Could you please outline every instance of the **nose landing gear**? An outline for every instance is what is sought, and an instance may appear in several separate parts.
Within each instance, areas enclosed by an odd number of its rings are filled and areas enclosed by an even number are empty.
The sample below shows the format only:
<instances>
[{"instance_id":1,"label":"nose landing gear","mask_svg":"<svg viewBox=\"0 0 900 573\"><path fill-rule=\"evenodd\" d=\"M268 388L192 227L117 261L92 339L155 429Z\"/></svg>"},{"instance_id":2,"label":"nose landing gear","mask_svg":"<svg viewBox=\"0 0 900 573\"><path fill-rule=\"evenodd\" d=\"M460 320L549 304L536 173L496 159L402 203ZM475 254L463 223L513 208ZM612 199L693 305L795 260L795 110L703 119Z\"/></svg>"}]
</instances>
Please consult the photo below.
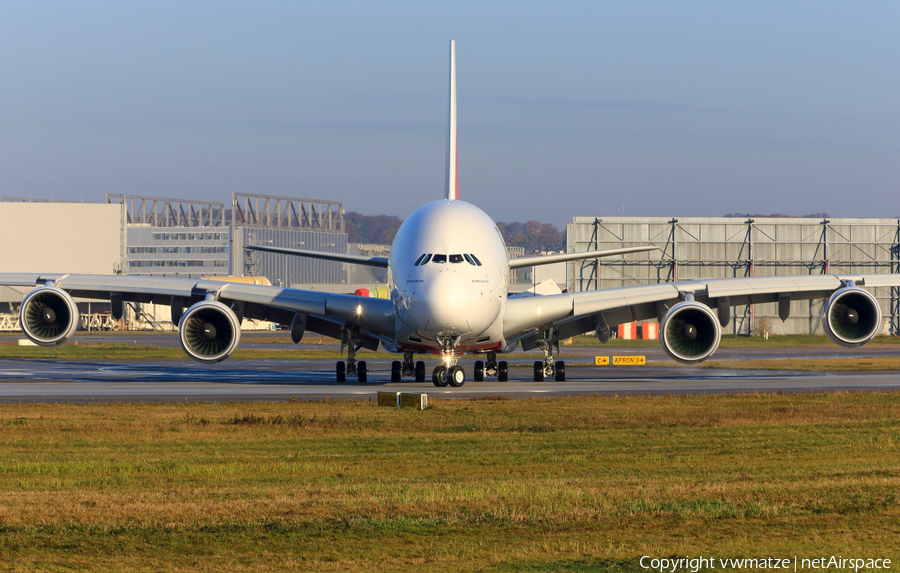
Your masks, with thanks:
<instances>
[{"instance_id":1,"label":"nose landing gear","mask_svg":"<svg viewBox=\"0 0 900 573\"><path fill-rule=\"evenodd\" d=\"M440 387L446 387L448 384L453 387L460 387L464 385L465 381L465 372L463 368L457 364L457 357L455 353L455 348L458 344L460 337L457 335L442 334L436 338L441 347L442 363L434 369L432 376L432 380L435 386Z\"/></svg>"},{"instance_id":2,"label":"nose landing gear","mask_svg":"<svg viewBox=\"0 0 900 573\"><path fill-rule=\"evenodd\" d=\"M465 382L465 372L463 368L457 365L450 367L443 365L439 365L434 370L432 376L434 385L438 387L447 387L445 386L459 387L463 386Z\"/></svg>"}]
</instances>

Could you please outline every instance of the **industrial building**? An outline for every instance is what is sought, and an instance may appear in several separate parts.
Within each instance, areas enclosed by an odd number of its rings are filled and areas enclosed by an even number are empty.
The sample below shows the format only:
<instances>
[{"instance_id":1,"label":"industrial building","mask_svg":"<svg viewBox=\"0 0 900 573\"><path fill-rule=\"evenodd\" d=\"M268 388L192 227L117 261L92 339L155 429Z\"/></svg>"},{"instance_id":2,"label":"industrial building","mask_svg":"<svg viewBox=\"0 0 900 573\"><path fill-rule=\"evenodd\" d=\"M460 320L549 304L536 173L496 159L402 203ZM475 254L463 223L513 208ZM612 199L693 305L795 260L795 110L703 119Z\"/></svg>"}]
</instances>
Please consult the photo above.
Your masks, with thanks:
<instances>
[{"instance_id":1,"label":"industrial building","mask_svg":"<svg viewBox=\"0 0 900 573\"><path fill-rule=\"evenodd\" d=\"M342 202L251 194L232 193L231 204L154 197L106 195L107 203L124 205L127 226L127 274L198 278L206 276L265 276L275 285L288 286L299 282L338 283L347 282L346 271L340 263L268 253L245 251L244 245L263 245L341 253L347 253L347 236L344 231Z\"/></svg>"},{"instance_id":2,"label":"industrial building","mask_svg":"<svg viewBox=\"0 0 900 573\"><path fill-rule=\"evenodd\" d=\"M577 217L567 227L567 252L652 244L658 247L659 251L568 264L569 290L605 289L660 282L739 277L814 274L867 274L900 272L900 219L735 218ZM790 317L784 323L779 319L776 304L739 306L732 309L733 315L726 332L738 334L783 334L822 333L821 321L822 301L792 301ZM881 304L885 334L900 334L900 288L878 288L871 290Z\"/></svg>"},{"instance_id":3,"label":"industrial building","mask_svg":"<svg viewBox=\"0 0 900 573\"><path fill-rule=\"evenodd\" d=\"M243 246L253 244L345 253L349 250L344 228L342 203L334 201L233 193L230 204L157 197L106 195L106 203L71 203L0 197L0 269L4 272L50 272L185 277L267 276L272 284L286 286L297 283L347 283L347 264L245 250ZM168 309L133 307L127 315L132 327L171 328ZM16 310L27 289L0 288L0 329L15 329ZM78 303L83 313L109 312L107 303ZM83 317L86 326L109 326L101 317Z\"/></svg>"},{"instance_id":4,"label":"industrial building","mask_svg":"<svg viewBox=\"0 0 900 573\"><path fill-rule=\"evenodd\" d=\"M0 197L0 272L45 272L114 274L121 273L127 265L126 261L123 213L120 206L111 204L34 201L28 198ZM29 289L25 288L0 286L0 330L13 330L17 328L17 307ZM102 325L109 306L77 300L84 328Z\"/></svg>"}]
</instances>

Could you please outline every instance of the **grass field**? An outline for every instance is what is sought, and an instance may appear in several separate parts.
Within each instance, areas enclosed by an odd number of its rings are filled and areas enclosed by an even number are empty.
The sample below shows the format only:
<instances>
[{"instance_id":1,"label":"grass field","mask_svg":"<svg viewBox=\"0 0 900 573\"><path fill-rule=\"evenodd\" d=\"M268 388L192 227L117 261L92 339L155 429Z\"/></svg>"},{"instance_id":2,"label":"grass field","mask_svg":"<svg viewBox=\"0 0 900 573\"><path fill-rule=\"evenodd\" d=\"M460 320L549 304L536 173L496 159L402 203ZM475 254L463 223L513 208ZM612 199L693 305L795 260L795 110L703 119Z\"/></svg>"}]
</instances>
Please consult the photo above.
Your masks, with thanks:
<instances>
[{"instance_id":1,"label":"grass field","mask_svg":"<svg viewBox=\"0 0 900 573\"><path fill-rule=\"evenodd\" d=\"M793 557L846 556L881 557L900 557L900 393L438 401L426 412L378 408L370 402L175 404L0 404L0 570L134 571L640 571L639 556Z\"/></svg>"}]
</instances>

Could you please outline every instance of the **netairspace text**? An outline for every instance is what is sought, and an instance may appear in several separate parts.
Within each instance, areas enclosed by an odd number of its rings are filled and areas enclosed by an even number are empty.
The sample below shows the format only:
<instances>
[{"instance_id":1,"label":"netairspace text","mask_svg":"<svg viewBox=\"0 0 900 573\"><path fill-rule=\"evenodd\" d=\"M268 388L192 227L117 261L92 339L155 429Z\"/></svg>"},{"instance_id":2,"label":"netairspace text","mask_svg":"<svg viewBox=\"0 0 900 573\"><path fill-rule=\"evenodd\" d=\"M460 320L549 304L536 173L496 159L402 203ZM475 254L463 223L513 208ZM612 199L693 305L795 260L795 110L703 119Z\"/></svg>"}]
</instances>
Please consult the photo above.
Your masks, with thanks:
<instances>
[{"instance_id":1,"label":"netairspace text","mask_svg":"<svg viewBox=\"0 0 900 573\"><path fill-rule=\"evenodd\" d=\"M641 568L662 573L675 573L681 571L696 573L702 570L745 570L766 569L792 571L804 571L822 569L838 569L852 571L890 569L892 564L891 559L877 558L846 558L842 556L817 557L813 558L787 557L737 558L693 557L687 556L679 558L654 558L650 556L643 556L640 560Z\"/></svg>"}]
</instances>

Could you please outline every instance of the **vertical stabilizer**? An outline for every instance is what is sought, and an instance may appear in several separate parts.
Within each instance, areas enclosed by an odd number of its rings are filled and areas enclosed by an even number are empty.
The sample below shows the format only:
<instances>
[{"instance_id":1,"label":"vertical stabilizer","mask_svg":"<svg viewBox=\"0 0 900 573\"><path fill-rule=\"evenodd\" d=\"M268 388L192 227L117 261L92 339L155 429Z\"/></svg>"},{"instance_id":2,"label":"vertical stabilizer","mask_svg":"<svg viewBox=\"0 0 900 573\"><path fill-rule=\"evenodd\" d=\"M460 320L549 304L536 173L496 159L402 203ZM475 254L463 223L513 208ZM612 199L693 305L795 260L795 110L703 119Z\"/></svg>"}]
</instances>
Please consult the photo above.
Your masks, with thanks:
<instances>
[{"instance_id":1,"label":"vertical stabilizer","mask_svg":"<svg viewBox=\"0 0 900 573\"><path fill-rule=\"evenodd\" d=\"M449 200L455 200L459 199L458 176L457 141L457 116L456 93L456 74L455 41L451 40L450 45L449 104L446 173L446 182L445 197Z\"/></svg>"}]
</instances>

